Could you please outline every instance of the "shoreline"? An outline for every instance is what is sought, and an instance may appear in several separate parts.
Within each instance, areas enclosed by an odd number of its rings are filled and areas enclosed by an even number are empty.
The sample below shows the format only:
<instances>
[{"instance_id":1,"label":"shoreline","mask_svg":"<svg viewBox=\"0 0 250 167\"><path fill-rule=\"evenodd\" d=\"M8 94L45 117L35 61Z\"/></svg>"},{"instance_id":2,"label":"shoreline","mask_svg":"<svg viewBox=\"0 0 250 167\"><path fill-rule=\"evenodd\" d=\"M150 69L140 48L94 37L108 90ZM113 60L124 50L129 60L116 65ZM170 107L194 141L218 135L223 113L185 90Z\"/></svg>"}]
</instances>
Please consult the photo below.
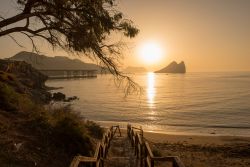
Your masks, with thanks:
<instances>
[{"instance_id":1,"label":"shoreline","mask_svg":"<svg viewBox=\"0 0 250 167\"><path fill-rule=\"evenodd\" d=\"M63 89L63 87L55 87L47 86L47 84L45 89L48 91L51 91L56 90Z\"/></svg>"},{"instance_id":2,"label":"shoreline","mask_svg":"<svg viewBox=\"0 0 250 167\"><path fill-rule=\"evenodd\" d=\"M187 135L181 135L165 134L143 131L144 138L149 144L151 148L152 152L156 157L175 156L179 157L186 167L235 167L248 167L250 164L250 137L224 136L209 136ZM156 161L155 164L159 167L165 167L167 163L163 162ZM126 135L126 129L121 129L122 135Z\"/></svg>"},{"instance_id":3,"label":"shoreline","mask_svg":"<svg viewBox=\"0 0 250 167\"><path fill-rule=\"evenodd\" d=\"M160 130L155 127L155 125L151 130L150 128L152 127L143 125L136 123L130 123L135 127L142 127L143 131L146 133L150 133L162 135L164 136L165 135L184 136L193 136L210 137L223 137L238 138L236 137L243 138L249 138L250 140L250 134L248 135L231 135L215 132L217 133L209 132L208 130L206 134L206 132L200 133L196 131L195 132L187 131L189 132L181 131L177 131L179 130L174 131ZM128 122L123 122L105 121L101 121L91 120L97 123L101 126L105 128L107 128L113 125L119 125L121 129L122 129L126 130Z\"/></svg>"},{"instance_id":4,"label":"shoreline","mask_svg":"<svg viewBox=\"0 0 250 167\"><path fill-rule=\"evenodd\" d=\"M236 167L248 167L250 164L250 137L226 136L209 136L187 135L181 135L165 134L150 132L144 132L144 137L151 147L152 151L155 156L179 156L182 161L186 167ZM167 165L162 162L155 162L156 166L163 167ZM126 130L122 128L122 134L126 135Z\"/></svg>"},{"instance_id":5,"label":"shoreline","mask_svg":"<svg viewBox=\"0 0 250 167\"><path fill-rule=\"evenodd\" d=\"M180 144L180 143L184 144L199 145L204 145L202 146L209 145L220 145L241 144L239 143L249 144L250 146L250 137L238 136L208 136L190 135L170 134L153 132L143 131L143 137L148 141L151 143L160 144L168 143L171 144L176 144L176 143ZM126 134L126 130L125 128L121 128L121 132L124 134Z\"/></svg>"},{"instance_id":6,"label":"shoreline","mask_svg":"<svg viewBox=\"0 0 250 167\"><path fill-rule=\"evenodd\" d=\"M190 144L207 145L211 144L220 145L226 144L245 143L249 143L250 145L250 137L240 136L210 136L196 135L192 135L184 134L186 135L174 134L169 134L161 133L149 132L145 131L144 133L144 137L148 140L154 143L186 143Z\"/></svg>"}]
</instances>

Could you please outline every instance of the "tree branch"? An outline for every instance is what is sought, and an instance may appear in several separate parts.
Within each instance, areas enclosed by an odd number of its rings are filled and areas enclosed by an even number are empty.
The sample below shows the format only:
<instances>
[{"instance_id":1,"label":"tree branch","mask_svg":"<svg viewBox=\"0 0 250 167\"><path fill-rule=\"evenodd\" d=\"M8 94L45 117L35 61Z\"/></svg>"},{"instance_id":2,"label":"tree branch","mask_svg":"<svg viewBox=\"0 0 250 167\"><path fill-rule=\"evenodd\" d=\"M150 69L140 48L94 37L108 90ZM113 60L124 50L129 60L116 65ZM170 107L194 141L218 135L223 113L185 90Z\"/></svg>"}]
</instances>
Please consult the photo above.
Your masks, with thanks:
<instances>
[{"instance_id":1,"label":"tree branch","mask_svg":"<svg viewBox=\"0 0 250 167\"><path fill-rule=\"evenodd\" d=\"M10 18L5 19L1 21L0 22L0 28L16 23L27 18L28 18L39 15L39 14L43 14L38 12L37 13L33 13L25 14L22 13L17 15Z\"/></svg>"},{"instance_id":2,"label":"tree branch","mask_svg":"<svg viewBox=\"0 0 250 167\"><path fill-rule=\"evenodd\" d=\"M0 32L0 37L6 35L16 32L26 31L28 29L25 27L13 27L15 28L11 28Z\"/></svg>"},{"instance_id":3,"label":"tree branch","mask_svg":"<svg viewBox=\"0 0 250 167\"><path fill-rule=\"evenodd\" d=\"M38 52L38 48L36 47L35 38L46 40L53 48L59 47L70 53L83 54L95 60L112 73L118 81L125 79L126 81L125 86L127 87L126 92L128 93L137 87L130 77L128 77L119 71L120 60L123 58L122 53L122 45L119 43L110 44L107 38L113 32L120 33L124 36L132 38L140 31L133 25L132 21L123 18L123 14L116 10L115 0L76 0L72 1L66 0L16 0L22 12L15 16L5 19L1 17L0 20L0 37L14 33L21 33L27 37L31 41L34 51ZM17 24L14 24L21 21L26 21L22 27ZM11 35L10 37L18 44L16 40Z\"/></svg>"},{"instance_id":4,"label":"tree branch","mask_svg":"<svg viewBox=\"0 0 250 167\"><path fill-rule=\"evenodd\" d=\"M20 47L24 48L25 47L21 45L14 37L9 34L8 36Z\"/></svg>"},{"instance_id":5,"label":"tree branch","mask_svg":"<svg viewBox=\"0 0 250 167\"><path fill-rule=\"evenodd\" d=\"M32 37L28 34L24 32L19 32L21 33L28 37L28 40L29 38L32 44L32 50L38 53L39 53L39 50L38 50Z\"/></svg>"}]
</instances>

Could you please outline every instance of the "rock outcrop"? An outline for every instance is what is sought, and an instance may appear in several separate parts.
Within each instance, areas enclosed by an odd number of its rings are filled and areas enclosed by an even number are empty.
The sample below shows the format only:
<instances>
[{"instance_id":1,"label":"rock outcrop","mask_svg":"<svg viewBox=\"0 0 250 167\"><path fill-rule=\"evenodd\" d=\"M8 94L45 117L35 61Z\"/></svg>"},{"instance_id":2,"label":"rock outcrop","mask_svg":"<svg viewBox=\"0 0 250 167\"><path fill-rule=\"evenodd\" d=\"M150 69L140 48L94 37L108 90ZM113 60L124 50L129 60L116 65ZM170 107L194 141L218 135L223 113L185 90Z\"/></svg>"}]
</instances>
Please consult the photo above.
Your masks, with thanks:
<instances>
[{"instance_id":1,"label":"rock outcrop","mask_svg":"<svg viewBox=\"0 0 250 167\"><path fill-rule=\"evenodd\" d=\"M16 76L20 82L30 88L37 89L44 89L45 87L45 82L48 78L48 77L42 74L42 73L35 69L29 64L23 61L4 60L0 60L0 71L7 72L5 73L10 73L16 75Z\"/></svg>"},{"instance_id":2,"label":"rock outcrop","mask_svg":"<svg viewBox=\"0 0 250 167\"><path fill-rule=\"evenodd\" d=\"M179 64L174 61L171 63L166 67L160 70L154 72L157 73L186 73L186 67L184 62L183 61L179 63Z\"/></svg>"},{"instance_id":3,"label":"rock outcrop","mask_svg":"<svg viewBox=\"0 0 250 167\"><path fill-rule=\"evenodd\" d=\"M10 92L7 90L13 90L11 94L19 94L22 96L27 96L31 98L35 101L43 102L46 103L50 101L51 99L51 94L47 91L47 87L45 85L45 81L46 81L48 77L44 75L30 65L23 61L1 60L0 58L0 84L2 85L0 88L0 94L1 92L1 91L5 91ZM2 96L0 97L0 101L4 99L3 92L2 93Z\"/></svg>"}]
</instances>

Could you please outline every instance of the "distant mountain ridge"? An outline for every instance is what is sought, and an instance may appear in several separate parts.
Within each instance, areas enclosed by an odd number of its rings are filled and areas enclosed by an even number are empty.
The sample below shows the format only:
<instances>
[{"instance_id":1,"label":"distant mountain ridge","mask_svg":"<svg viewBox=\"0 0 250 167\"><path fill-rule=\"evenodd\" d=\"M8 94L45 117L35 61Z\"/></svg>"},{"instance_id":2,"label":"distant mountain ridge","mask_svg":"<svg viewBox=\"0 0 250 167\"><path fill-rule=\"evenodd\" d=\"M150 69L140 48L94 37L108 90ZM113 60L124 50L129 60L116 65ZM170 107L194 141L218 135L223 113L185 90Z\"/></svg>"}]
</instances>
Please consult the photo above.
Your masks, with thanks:
<instances>
[{"instance_id":1,"label":"distant mountain ridge","mask_svg":"<svg viewBox=\"0 0 250 167\"><path fill-rule=\"evenodd\" d=\"M154 72L156 73L186 73L186 67L184 62L183 61L178 64L176 61L173 61L173 62L169 64L169 65L162 69L157 71Z\"/></svg>"},{"instance_id":2,"label":"distant mountain ridge","mask_svg":"<svg viewBox=\"0 0 250 167\"><path fill-rule=\"evenodd\" d=\"M86 63L78 59L69 59L68 57L60 56L50 57L43 55L41 55L34 53L22 51L18 53L12 57L8 58L11 60L24 61L29 64L30 64L35 68L39 70L98 70L98 71L102 68L99 66L94 64L88 63Z\"/></svg>"}]
</instances>

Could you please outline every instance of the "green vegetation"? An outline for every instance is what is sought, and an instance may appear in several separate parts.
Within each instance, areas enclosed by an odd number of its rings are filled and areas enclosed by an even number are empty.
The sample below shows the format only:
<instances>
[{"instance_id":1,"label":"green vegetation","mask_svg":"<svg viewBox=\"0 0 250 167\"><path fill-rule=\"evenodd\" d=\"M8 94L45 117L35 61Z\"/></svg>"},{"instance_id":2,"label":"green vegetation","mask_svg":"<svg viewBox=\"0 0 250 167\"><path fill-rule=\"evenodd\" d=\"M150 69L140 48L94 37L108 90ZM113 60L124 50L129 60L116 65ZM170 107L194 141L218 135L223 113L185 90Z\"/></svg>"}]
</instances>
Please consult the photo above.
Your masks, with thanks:
<instances>
[{"instance_id":1,"label":"green vegetation","mask_svg":"<svg viewBox=\"0 0 250 167\"><path fill-rule=\"evenodd\" d=\"M7 111L11 111L13 112L18 110L19 111L25 111L30 110L33 106L34 104L28 94L25 94L25 89L23 85L17 80L15 75L8 73L0 71L0 107L5 110Z\"/></svg>"},{"instance_id":2,"label":"green vegetation","mask_svg":"<svg viewBox=\"0 0 250 167\"><path fill-rule=\"evenodd\" d=\"M95 123L90 121L86 121L82 119L68 107L53 109L47 109L32 98L32 91L38 91L21 84L13 73L11 74L0 71L0 164L3 166L26 166L69 166L70 163L74 156L79 155L92 156L94 153L96 142L103 136L103 129Z\"/></svg>"},{"instance_id":3,"label":"green vegetation","mask_svg":"<svg viewBox=\"0 0 250 167\"><path fill-rule=\"evenodd\" d=\"M154 147L152 151L153 155L156 157L161 157L162 155L161 151L157 148Z\"/></svg>"},{"instance_id":4,"label":"green vegetation","mask_svg":"<svg viewBox=\"0 0 250 167\"><path fill-rule=\"evenodd\" d=\"M6 109L4 110L10 111L14 111L18 109L17 106L18 108L18 95L13 89L13 88L2 82L0 82L0 106L4 107Z\"/></svg>"},{"instance_id":5,"label":"green vegetation","mask_svg":"<svg viewBox=\"0 0 250 167\"><path fill-rule=\"evenodd\" d=\"M98 139L101 139L103 137L104 129L99 126L99 125L92 121L87 121L86 123L86 127L90 133L90 135Z\"/></svg>"}]
</instances>

